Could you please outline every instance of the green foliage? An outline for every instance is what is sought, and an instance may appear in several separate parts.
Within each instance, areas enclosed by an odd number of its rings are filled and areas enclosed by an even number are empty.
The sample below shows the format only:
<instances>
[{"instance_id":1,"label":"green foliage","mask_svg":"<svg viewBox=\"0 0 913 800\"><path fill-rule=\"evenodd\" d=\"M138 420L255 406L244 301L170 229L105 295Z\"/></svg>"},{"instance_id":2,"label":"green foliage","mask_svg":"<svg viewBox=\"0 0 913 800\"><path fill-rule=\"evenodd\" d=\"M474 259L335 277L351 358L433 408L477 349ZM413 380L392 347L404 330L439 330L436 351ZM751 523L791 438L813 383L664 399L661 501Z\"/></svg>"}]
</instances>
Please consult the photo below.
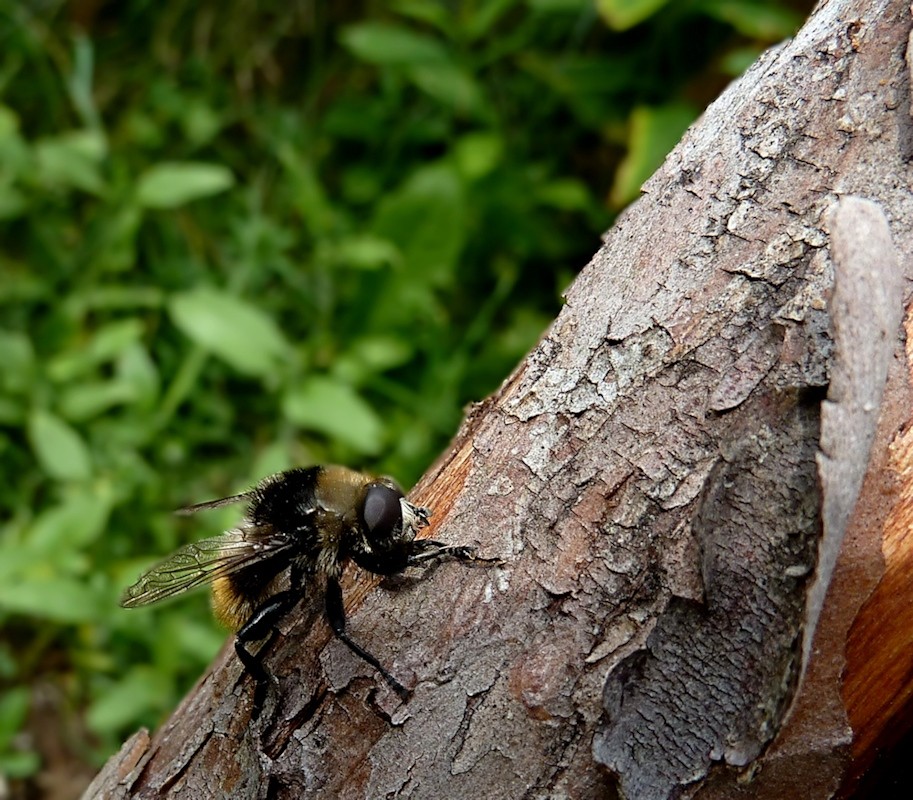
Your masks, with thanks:
<instances>
[{"instance_id":1,"label":"green foliage","mask_svg":"<svg viewBox=\"0 0 913 800\"><path fill-rule=\"evenodd\" d=\"M17 750L12 746L14 738L25 723L30 701L29 693L26 687L19 686L4 693L0 698L0 774L14 778L32 774L40 764L37 754L33 752Z\"/></svg>"},{"instance_id":2,"label":"green foliage","mask_svg":"<svg viewBox=\"0 0 913 800\"><path fill-rule=\"evenodd\" d=\"M597 8L608 24L616 30L626 30L642 22L659 11L670 0L597 0Z\"/></svg>"},{"instance_id":3,"label":"green foliage","mask_svg":"<svg viewBox=\"0 0 913 800\"><path fill-rule=\"evenodd\" d=\"M791 31L799 19L779 2L724 1L492 0L458 3L400 0L394 4L311 4L223 2L26 3L0 0L0 588L0 773L21 777L40 763L16 736L27 723L31 689L41 681L54 683L94 737L92 758L101 758L138 724L156 725L224 641L201 598L130 612L117 607L118 592L152 562L187 540L217 533L236 519L237 508L177 521L168 509L243 489L269 472L300 464L335 461L388 473L410 486L455 432L465 404L491 392L535 342L559 309L559 292L595 251L611 216L603 199L614 180L613 203L626 203L726 76L718 70Z\"/></svg>"},{"instance_id":4,"label":"green foliage","mask_svg":"<svg viewBox=\"0 0 913 800\"><path fill-rule=\"evenodd\" d=\"M156 209L175 209L191 201L220 193L230 188L235 183L231 171L222 165L193 162L178 163L163 162L152 166L138 177L136 183L136 202L141 208Z\"/></svg>"},{"instance_id":5,"label":"green foliage","mask_svg":"<svg viewBox=\"0 0 913 800\"><path fill-rule=\"evenodd\" d=\"M631 111L627 152L618 167L610 196L611 203L618 208L635 199L641 186L655 170L657 165L674 146L695 117L695 108L678 102L648 107L638 107Z\"/></svg>"}]
</instances>

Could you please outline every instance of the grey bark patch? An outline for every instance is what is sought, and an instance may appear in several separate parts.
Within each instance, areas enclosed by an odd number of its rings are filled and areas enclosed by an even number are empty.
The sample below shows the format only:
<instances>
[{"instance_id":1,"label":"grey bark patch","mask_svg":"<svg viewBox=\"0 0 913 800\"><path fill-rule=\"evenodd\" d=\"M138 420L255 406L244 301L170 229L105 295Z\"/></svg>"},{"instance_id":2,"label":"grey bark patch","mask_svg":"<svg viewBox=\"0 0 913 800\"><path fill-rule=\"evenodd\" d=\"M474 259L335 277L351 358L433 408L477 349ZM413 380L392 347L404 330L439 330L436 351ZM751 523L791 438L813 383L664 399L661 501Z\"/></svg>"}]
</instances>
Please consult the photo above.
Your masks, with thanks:
<instances>
[{"instance_id":1,"label":"grey bark patch","mask_svg":"<svg viewBox=\"0 0 913 800\"><path fill-rule=\"evenodd\" d=\"M624 796L645 800L677 796L683 788L705 777L715 761L742 768L756 758L776 732L797 676L800 627L804 606L806 577L812 567L819 528L814 455L818 421L817 405L797 395L780 398L788 407L777 428L760 425L729 445L710 478L692 524L701 550L704 604L673 598L642 650L632 654L614 670L604 686L603 704L606 718L593 743L596 759L617 776Z\"/></svg>"}]
</instances>

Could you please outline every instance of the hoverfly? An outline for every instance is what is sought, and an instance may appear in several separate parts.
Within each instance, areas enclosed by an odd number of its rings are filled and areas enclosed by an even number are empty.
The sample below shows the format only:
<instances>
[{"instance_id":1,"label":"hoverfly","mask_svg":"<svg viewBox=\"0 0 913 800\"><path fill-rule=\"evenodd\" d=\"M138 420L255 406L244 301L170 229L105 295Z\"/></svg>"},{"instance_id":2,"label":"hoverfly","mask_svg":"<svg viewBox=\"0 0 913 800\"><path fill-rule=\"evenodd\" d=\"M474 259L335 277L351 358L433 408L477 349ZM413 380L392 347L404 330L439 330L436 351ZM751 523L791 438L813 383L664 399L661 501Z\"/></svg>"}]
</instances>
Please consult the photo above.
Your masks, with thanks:
<instances>
[{"instance_id":1,"label":"hoverfly","mask_svg":"<svg viewBox=\"0 0 913 800\"><path fill-rule=\"evenodd\" d=\"M449 557L464 562L499 563L497 559L480 558L472 546L448 546L438 541L414 538L418 530L428 525L430 509L411 504L391 477L375 477L337 465L293 469L267 478L247 492L182 508L178 513L189 514L242 502L247 504L246 514L237 526L220 535L186 545L142 575L137 582L125 591L120 604L127 608L142 606L179 594L204 583L212 584L212 607L217 618L236 633L234 650L255 683L253 706L255 717L262 707L270 677L263 664L263 655L277 633L276 624L295 604L310 584L323 588L326 618L335 635L352 651L376 669L392 689L405 701L410 692L380 664L379 660L348 636L339 577L349 559L365 570L382 575L392 575L416 564ZM256 653L248 649L252 642L269 638Z\"/></svg>"}]
</instances>

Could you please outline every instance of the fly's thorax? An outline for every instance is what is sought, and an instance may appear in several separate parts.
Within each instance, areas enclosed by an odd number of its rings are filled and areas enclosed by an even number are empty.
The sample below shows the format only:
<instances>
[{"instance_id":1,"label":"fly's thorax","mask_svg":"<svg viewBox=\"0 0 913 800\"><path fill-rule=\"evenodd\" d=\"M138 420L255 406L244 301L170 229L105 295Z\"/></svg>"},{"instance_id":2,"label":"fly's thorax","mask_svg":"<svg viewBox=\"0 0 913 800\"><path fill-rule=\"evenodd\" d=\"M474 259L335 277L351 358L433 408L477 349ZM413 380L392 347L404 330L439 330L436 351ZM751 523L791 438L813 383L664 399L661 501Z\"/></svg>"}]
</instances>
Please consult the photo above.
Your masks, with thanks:
<instances>
[{"instance_id":1,"label":"fly's thorax","mask_svg":"<svg viewBox=\"0 0 913 800\"><path fill-rule=\"evenodd\" d=\"M340 466L330 465L321 468L315 484L314 500L316 508L314 532L319 543L315 566L318 572L331 576L338 573L342 561L359 535L359 513L371 476Z\"/></svg>"},{"instance_id":2,"label":"fly's thorax","mask_svg":"<svg viewBox=\"0 0 913 800\"><path fill-rule=\"evenodd\" d=\"M247 517L254 526L266 526L286 534L291 535L313 523L311 518L318 505L317 499L320 477L323 470L319 467L310 467L290 470L270 477L261 482L253 491Z\"/></svg>"},{"instance_id":3,"label":"fly's thorax","mask_svg":"<svg viewBox=\"0 0 913 800\"><path fill-rule=\"evenodd\" d=\"M337 465L329 465L320 468L315 480L314 497L317 506L329 515L334 515L342 522L352 526L357 523L359 505L362 501L368 485L373 480L371 476Z\"/></svg>"},{"instance_id":4,"label":"fly's thorax","mask_svg":"<svg viewBox=\"0 0 913 800\"><path fill-rule=\"evenodd\" d=\"M302 561L308 573L335 576L339 574L346 544L356 531L358 523L358 504L370 477L341 466L330 465L290 470L267 479L255 489L248 514L250 525L270 528L288 537L293 544L293 554Z\"/></svg>"}]
</instances>

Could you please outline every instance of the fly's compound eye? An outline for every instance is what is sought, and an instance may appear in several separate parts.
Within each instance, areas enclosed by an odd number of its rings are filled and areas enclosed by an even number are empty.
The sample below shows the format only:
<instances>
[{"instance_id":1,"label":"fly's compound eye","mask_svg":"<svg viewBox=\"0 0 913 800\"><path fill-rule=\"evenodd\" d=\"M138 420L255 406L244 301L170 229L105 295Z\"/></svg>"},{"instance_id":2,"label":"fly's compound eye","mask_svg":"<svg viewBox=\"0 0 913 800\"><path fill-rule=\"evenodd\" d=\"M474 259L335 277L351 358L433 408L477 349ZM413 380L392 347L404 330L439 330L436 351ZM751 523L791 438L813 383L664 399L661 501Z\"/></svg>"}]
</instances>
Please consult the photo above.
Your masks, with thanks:
<instances>
[{"instance_id":1,"label":"fly's compound eye","mask_svg":"<svg viewBox=\"0 0 913 800\"><path fill-rule=\"evenodd\" d=\"M381 543L391 540L401 531L403 519L401 503L402 493L382 484L374 484L367 489L361 514L361 519L366 533L372 542Z\"/></svg>"}]
</instances>

